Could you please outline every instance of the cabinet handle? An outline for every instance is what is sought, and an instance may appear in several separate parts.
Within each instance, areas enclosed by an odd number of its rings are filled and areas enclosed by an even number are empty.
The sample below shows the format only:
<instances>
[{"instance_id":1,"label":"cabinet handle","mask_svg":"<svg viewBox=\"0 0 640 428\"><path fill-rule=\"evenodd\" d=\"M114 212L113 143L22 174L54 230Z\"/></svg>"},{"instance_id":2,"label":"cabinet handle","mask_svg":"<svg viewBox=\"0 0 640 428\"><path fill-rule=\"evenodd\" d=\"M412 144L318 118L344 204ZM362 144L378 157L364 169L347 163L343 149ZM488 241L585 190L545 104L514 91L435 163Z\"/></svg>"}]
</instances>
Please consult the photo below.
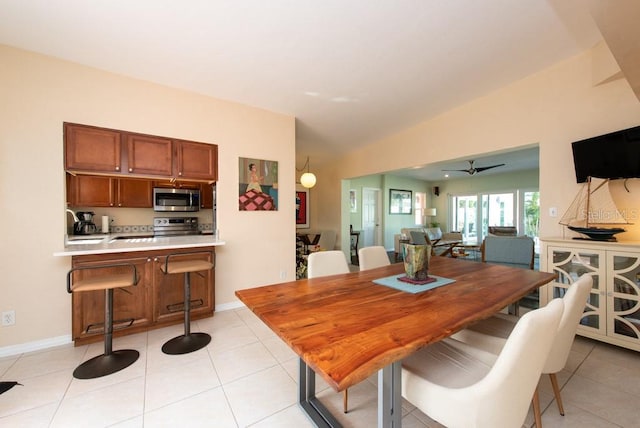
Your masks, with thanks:
<instances>
[{"instance_id":1,"label":"cabinet handle","mask_svg":"<svg viewBox=\"0 0 640 428\"><path fill-rule=\"evenodd\" d=\"M123 205L120 203L117 205L120 207Z\"/></svg>"},{"instance_id":2,"label":"cabinet handle","mask_svg":"<svg viewBox=\"0 0 640 428\"><path fill-rule=\"evenodd\" d=\"M116 171L120 171L120 166L116 166L115 169Z\"/></svg>"},{"instance_id":3,"label":"cabinet handle","mask_svg":"<svg viewBox=\"0 0 640 428\"><path fill-rule=\"evenodd\" d=\"M129 168L129 172L133 172L133 168Z\"/></svg>"},{"instance_id":4,"label":"cabinet handle","mask_svg":"<svg viewBox=\"0 0 640 428\"><path fill-rule=\"evenodd\" d=\"M182 172L179 172L178 175L181 176L182 176Z\"/></svg>"},{"instance_id":5,"label":"cabinet handle","mask_svg":"<svg viewBox=\"0 0 640 428\"><path fill-rule=\"evenodd\" d=\"M158 262L159 260L156 256L154 259L154 262Z\"/></svg>"},{"instance_id":6,"label":"cabinet handle","mask_svg":"<svg viewBox=\"0 0 640 428\"><path fill-rule=\"evenodd\" d=\"M147 257L147 262L151 262L152 259L149 257L148 259Z\"/></svg>"}]
</instances>

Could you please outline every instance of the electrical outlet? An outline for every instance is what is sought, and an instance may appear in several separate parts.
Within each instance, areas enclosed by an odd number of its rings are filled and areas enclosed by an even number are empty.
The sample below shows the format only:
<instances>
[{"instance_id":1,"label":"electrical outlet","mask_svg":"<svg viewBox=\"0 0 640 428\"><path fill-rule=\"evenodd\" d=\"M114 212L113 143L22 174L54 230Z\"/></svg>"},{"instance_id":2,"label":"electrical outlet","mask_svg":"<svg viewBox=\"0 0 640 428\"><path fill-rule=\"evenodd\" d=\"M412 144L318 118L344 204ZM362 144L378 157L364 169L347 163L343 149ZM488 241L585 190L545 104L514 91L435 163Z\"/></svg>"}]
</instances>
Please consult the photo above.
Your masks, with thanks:
<instances>
[{"instance_id":1,"label":"electrical outlet","mask_svg":"<svg viewBox=\"0 0 640 428\"><path fill-rule=\"evenodd\" d=\"M286 278L286 270L281 270L280 273L280 278L281 280L285 280Z\"/></svg>"},{"instance_id":2,"label":"electrical outlet","mask_svg":"<svg viewBox=\"0 0 640 428\"><path fill-rule=\"evenodd\" d=\"M11 311L6 311L2 312L2 326L10 326L15 324L15 311L13 310L9 310Z\"/></svg>"}]
</instances>

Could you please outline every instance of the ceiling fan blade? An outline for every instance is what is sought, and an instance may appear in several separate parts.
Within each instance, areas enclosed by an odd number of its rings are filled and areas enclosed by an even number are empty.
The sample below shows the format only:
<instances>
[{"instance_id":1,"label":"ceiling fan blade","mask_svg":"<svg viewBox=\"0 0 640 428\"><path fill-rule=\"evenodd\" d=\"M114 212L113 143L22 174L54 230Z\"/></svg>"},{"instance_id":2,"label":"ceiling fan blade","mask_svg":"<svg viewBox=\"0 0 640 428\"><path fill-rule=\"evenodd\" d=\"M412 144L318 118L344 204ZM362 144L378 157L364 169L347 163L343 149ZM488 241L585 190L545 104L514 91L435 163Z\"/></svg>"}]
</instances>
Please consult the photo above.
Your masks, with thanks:
<instances>
[{"instance_id":1,"label":"ceiling fan blade","mask_svg":"<svg viewBox=\"0 0 640 428\"><path fill-rule=\"evenodd\" d=\"M481 172L490 169L503 166L506 164L502 163L504 164L500 164L484 167L479 167L475 168L476 172Z\"/></svg>"},{"instance_id":2,"label":"ceiling fan blade","mask_svg":"<svg viewBox=\"0 0 640 428\"><path fill-rule=\"evenodd\" d=\"M441 171L454 172L465 172L469 173L470 170L468 169L458 169L454 170L450 169L444 169Z\"/></svg>"}]
</instances>

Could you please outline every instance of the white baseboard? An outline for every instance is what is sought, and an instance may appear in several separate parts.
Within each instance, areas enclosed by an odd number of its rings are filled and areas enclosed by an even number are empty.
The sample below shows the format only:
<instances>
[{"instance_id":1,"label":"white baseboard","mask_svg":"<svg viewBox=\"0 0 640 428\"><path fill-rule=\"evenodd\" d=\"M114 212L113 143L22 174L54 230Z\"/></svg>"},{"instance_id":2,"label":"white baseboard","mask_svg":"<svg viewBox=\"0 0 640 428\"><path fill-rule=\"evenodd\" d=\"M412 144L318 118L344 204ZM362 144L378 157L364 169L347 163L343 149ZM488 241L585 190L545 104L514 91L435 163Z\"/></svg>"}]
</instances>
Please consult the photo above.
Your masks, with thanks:
<instances>
[{"instance_id":1,"label":"white baseboard","mask_svg":"<svg viewBox=\"0 0 640 428\"><path fill-rule=\"evenodd\" d=\"M24 353L36 351L58 346L72 344L71 335L60 336L16 345L12 345L0 348L0 357L3 357L17 355Z\"/></svg>"},{"instance_id":2,"label":"white baseboard","mask_svg":"<svg viewBox=\"0 0 640 428\"><path fill-rule=\"evenodd\" d=\"M71 335L66 335L15 345L0 347L0 358L5 357L19 355L19 354L41 350L58 346L72 344ZM223 311L236 309L246 307L243 303L239 301L218 305L217 304L214 311Z\"/></svg>"}]
</instances>

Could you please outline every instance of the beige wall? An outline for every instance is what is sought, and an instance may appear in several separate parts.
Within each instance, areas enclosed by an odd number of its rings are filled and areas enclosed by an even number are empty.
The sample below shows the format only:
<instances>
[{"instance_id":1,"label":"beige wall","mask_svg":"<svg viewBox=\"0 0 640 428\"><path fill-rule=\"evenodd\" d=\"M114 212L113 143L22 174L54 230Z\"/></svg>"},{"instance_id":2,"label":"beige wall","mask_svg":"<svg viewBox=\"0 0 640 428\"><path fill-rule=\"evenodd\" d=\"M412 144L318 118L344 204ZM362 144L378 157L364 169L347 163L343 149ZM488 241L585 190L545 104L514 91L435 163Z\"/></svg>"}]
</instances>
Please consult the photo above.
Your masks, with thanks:
<instances>
[{"instance_id":1,"label":"beige wall","mask_svg":"<svg viewBox=\"0 0 640 428\"><path fill-rule=\"evenodd\" d=\"M565 229L557 223L558 218L548 217L549 207L556 207L561 215L567 208L580 187L575 181L570 142L640 124L640 104L625 79L617 79L595 86L592 69L603 70L594 62L612 57L589 51L439 116L398 133L322 166L318 171L318 190L312 194L311 222L321 221L325 226L348 231L348 217L344 220L345 208L332 210L328 207L348 204L348 194L338 194L339 189L350 188L339 180L452 159L467 159L479 154L540 144L541 236L561 236ZM629 180L630 193L625 195L628 205L634 204L640 194L639 179ZM640 221L625 233L617 236L622 240L640 240ZM348 248L348 236L343 232L340 237L343 248ZM323 199L314 201L314 194Z\"/></svg>"},{"instance_id":2,"label":"beige wall","mask_svg":"<svg viewBox=\"0 0 640 428\"><path fill-rule=\"evenodd\" d=\"M280 271L286 271L286 279L295 279L295 238L293 196L295 181L295 119L291 117L123 77L7 47L0 46L0 94L0 187L2 238L0 300L0 311L16 310L16 326L0 328L0 355L8 353L24 344L58 343L71 334L70 298L65 289L65 274L70 266L70 257L52 257L54 252L62 249L65 229L62 123L68 121L218 144L219 148L218 224L227 245L218 249L216 276L216 304L217 308L237 304L234 290L280 281ZM279 212L238 212L238 156L278 160L280 177Z\"/></svg>"}]
</instances>

